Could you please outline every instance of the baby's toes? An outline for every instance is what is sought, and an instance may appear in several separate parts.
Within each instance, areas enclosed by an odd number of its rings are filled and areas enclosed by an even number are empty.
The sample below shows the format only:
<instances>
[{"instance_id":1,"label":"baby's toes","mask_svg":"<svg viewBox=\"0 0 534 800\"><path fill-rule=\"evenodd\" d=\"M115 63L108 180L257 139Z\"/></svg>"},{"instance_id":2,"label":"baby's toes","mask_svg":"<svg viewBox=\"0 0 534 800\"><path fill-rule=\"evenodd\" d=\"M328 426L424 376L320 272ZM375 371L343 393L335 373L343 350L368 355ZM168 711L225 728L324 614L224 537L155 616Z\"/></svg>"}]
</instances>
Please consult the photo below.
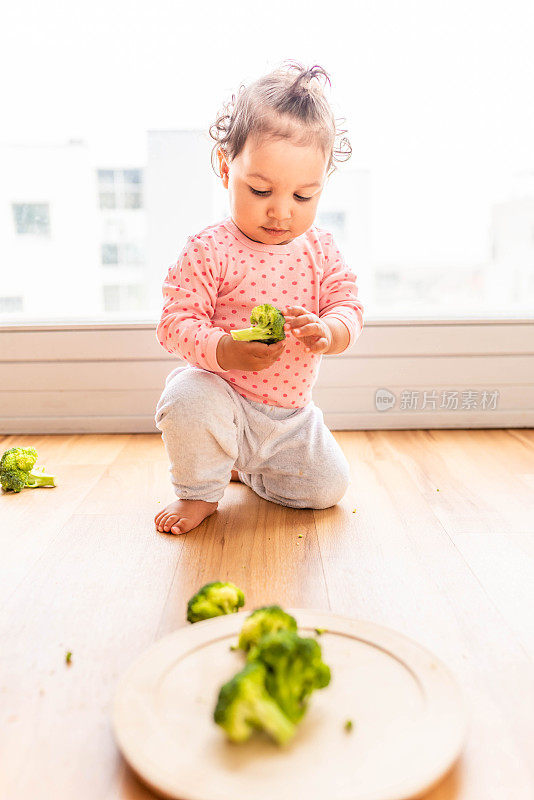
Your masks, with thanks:
<instances>
[{"instance_id":1,"label":"baby's toes","mask_svg":"<svg viewBox=\"0 0 534 800\"><path fill-rule=\"evenodd\" d=\"M164 523L164 529L165 531L169 531L171 527L174 523L178 521L179 517L175 514L171 515L169 515L166 519Z\"/></svg>"},{"instance_id":2,"label":"baby's toes","mask_svg":"<svg viewBox=\"0 0 534 800\"><path fill-rule=\"evenodd\" d=\"M169 519L169 513L165 513L159 517L158 524L157 523L158 530L163 531L168 519Z\"/></svg>"},{"instance_id":3,"label":"baby's toes","mask_svg":"<svg viewBox=\"0 0 534 800\"><path fill-rule=\"evenodd\" d=\"M172 525L171 529L171 533L178 534L180 534L186 532L183 528L187 527L184 525L185 521L183 518L180 518L176 524Z\"/></svg>"}]
</instances>

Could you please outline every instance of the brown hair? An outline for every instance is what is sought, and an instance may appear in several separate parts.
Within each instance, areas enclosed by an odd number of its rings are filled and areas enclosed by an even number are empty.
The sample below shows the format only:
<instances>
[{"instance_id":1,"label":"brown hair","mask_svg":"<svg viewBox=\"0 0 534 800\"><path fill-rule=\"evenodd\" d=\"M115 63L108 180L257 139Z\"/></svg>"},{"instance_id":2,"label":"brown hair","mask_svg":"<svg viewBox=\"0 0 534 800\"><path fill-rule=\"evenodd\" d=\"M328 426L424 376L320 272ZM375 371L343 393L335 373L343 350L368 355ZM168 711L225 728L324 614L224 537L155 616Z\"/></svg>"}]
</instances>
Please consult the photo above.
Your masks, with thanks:
<instances>
[{"instance_id":1,"label":"brown hair","mask_svg":"<svg viewBox=\"0 0 534 800\"><path fill-rule=\"evenodd\" d=\"M209 129L209 134L216 143L213 147L211 157L212 168L220 176L213 164L219 147L230 161L237 157L244 147L248 137L272 139L290 139L299 145L317 144L328 157L327 177L337 168L334 162L348 160L353 152L347 137L341 138L338 149L335 145L335 139L348 131L336 128L336 121L319 79L322 75L331 87L330 77L322 67L315 65L307 69L298 62L286 61L281 66L251 83L248 87L241 85L236 96L226 103Z\"/></svg>"}]
</instances>

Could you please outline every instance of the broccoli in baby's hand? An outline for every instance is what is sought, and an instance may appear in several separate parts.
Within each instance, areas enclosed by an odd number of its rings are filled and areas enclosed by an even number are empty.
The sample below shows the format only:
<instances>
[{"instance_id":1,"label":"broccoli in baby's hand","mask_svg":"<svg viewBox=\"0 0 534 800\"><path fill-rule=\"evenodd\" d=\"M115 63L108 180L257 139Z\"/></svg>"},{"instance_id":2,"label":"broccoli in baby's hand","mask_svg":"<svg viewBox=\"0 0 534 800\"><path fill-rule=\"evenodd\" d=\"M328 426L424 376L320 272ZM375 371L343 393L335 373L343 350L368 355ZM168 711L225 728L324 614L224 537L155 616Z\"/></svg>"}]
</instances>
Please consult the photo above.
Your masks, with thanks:
<instances>
[{"instance_id":1,"label":"broccoli in baby's hand","mask_svg":"<svg viewBox=\"0 0 534 800\"><path fill-rule=\"evenodd\" d=\"M297 628L297 623L294 617L288 614L279 605L272 605L259 608L253 611L244 622L240 634L238 644L240 649L247 651L254 645L256 645L265 634L272 633L281 630L288 630L296 632Z\"/></svg>"},{"instance_id":2,"label":"broccoli in baby's hand","mask_svg":"<svg viewBox=\"0 0 534 800\"><path fill-rule=\"evenodd\" d=\"M252 327L246 329L236 330L231 330L231 335L234 340L243 341L260 341L269 344L286 339L284 330L285 318L277 308L269 304L263 304L253 308L250 319Z\"/></svg>"},{"instance_id":3,"label":"broccoli in baby's hand","mask_svg":"<svg viewBox=\"0 0 534 800\"><path fill-rule=\"evenodd\" d=\"M280 630L275 633L268 634L262 637L257 645L251 648L247 660L252 663L262 663L266 670L265 686L268 692L278 704L286 716L295 724L299 722L306 712L309 698L314 690L328 686L331 676L329 666L323 662L321 648L316 639L300 637L295 631Z\"/></svg>"},{"instance_id":4,"label":"broccoli in baby's hand","mask_svg":"<svg viewBox=\"0 0 534 800\"><path fill-rule=\"evenodd\" d=\"M13 447L4 452L0 461L0 484L5 491L19 492L25 488L35 488L43 486L56 487L55 475L45 473L45 467L35 466L38 456L37 451L32 447L27 448Z\"/></svg>"},{"instance_id":5,"label":"broccoli in baby's hand","mask_svg":"<svg viewBox=\"0 0 534 800\"><path fill-rule=\"evenodd\" d=\"M204 585L189 601L187 609L187 620L192 623L218 616L233 613L245 604L244 592L232 583L228 582L215 581Z\"/></svg>"},{"instance_id":6,"label":"broccoli in baby's hand","mask_svg":"<svg viewBox=\"0 0 534 800\"><path fill-rule=\"evenodd\" d=\"M221 687L213 717L215 722L223 728L231 741L239 743L249 739L254 729L263 729L279 744L283 745L291 740L296 730L295 726L286 716L277 703L269 694L265 687L266 669L262 664L253 662L248 664L229 681Z\"/></svg>"}]
</instances>

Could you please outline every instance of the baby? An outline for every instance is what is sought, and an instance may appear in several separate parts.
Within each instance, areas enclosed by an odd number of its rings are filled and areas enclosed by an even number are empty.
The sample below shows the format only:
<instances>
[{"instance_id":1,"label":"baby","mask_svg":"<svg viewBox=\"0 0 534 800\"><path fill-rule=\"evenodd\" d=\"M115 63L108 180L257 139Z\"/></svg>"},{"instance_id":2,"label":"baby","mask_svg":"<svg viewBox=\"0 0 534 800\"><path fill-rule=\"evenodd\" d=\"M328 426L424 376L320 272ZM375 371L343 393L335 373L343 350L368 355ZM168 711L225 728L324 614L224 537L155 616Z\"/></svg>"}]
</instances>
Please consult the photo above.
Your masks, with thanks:
<instances>
[{"instance_id":1,"label":"baby","mask_svg":"<svg viewBox=\"0 0 534 800\"><path fill-rule=\"evenodd\" d=\"M349 483L349 464L311 397L322 355L341 353L353 344L363 329L363 313L353 272L346 266L331 233L314 225L319 200L336 155L350 156L350 144L343 139L349 150L335 150L336 124L318 76L330 77L320 66L306 69L293 61L239 90L210 128L223 186L228 189L230 216L189 237L175 264L169 268L163 287L164 305L156 336L168 352L179 354L187 363L170 372L154 416L169 458L171 479L177 498L154 517L157 530L180 534L191 530L215 510L230 480L240 480L264 499L295 508L326 508L339 502ZM235 341L228 331L249 327L252 308L266 302L278 308L285 317L285 340L275 343Z\"/></svg>"}]
</instances>

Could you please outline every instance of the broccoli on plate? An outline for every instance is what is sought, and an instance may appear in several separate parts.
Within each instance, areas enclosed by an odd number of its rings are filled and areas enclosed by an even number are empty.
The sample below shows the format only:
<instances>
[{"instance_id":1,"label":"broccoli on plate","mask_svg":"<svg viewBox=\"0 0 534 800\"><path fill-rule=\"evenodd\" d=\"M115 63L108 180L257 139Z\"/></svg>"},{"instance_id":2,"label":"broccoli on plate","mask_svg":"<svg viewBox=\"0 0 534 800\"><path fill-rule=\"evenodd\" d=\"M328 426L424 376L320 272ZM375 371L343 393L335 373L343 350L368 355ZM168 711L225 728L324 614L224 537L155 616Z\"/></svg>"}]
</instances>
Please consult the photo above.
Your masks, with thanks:
<instances>
[{"instance_id":1,"label":"broccoli on plate","mask_svg":"<svg viewBox=\"0 0 534 800\"><path fill-rule=\"evenodd\" d=\"M244 592L231 582L214 581L206 584L189 600L187 608L187 620L192 623L218 616L233 613L245 604Z\"/></svg>"},{"instance_id":2,"label":"broccoli on plate","mask_svg":"<svg viewBox=\"0 0 534 800\"><path fill-rule=\"evenodd\" d=\"M279 605L272 605L259 608L253 611L246 619L243 624L239 638L238 645L241 650L249 651L251 647L259 642L262 636L268 633L272 633L281 630L288 630L296 632L297 628L297 623L294 617L288 614Z\"/></svg>"},{"instance_id":3,"label":"broccoli on plate","mask_svg":"<svg viewBox=\"0 0 534 800\"><path fill-rule=\"evenodd\" d=\"M213 717L215 722L223 728L231 741L239 743L249 739L254 729L263 729L281 746L291 740L295 733L296 727L286 716L265 688L266 668L257 661L248 664L230 680L221 687Z\"/></svg>"},{"instance_id":4,"label":"broccoli on plate","mask_svg":"<svg viewBox=\"0 0 534 800\"><path fill-rule=\"evenodd\" d=\"M305 714L309 698L314 690L326 687L330 681L330 668L323 662L321 647L316 639L300 637L297 633L289 630L280 630L275 633L267 634L250 650L247 660L251 663L261 663L266 669L265 685L268 692L277 703L288 718L295 724L299 722Z\"/></svg>"},{"instance_id":5,"label":"broccoli on plate","mask_svg":"<svg viewBox=\"0 0 534 800\"><path fill-rule=\"evenodd\" d=\"M46 473L44 467L35 466L38 456L36 449L32 447L27 448L13 447L4 452L0 461L0 484L5 491L19 492L25 488L35 488L43 486L56 487L55 475Z\"/></svg>"},{"instance_id":6,"label":"broccoli on plate","mask_svg":"<svg viewBox=\"0 0 534 800\"><path fill-rule=\"evenodd\" d=\"M252 327L245 329L230 331L232 338L239 341L260 341L269 344L286 339L284 328L285 318L279 309L269 304L263 304L253 308L250 319Z\"/></svg>"}]
</instances>

